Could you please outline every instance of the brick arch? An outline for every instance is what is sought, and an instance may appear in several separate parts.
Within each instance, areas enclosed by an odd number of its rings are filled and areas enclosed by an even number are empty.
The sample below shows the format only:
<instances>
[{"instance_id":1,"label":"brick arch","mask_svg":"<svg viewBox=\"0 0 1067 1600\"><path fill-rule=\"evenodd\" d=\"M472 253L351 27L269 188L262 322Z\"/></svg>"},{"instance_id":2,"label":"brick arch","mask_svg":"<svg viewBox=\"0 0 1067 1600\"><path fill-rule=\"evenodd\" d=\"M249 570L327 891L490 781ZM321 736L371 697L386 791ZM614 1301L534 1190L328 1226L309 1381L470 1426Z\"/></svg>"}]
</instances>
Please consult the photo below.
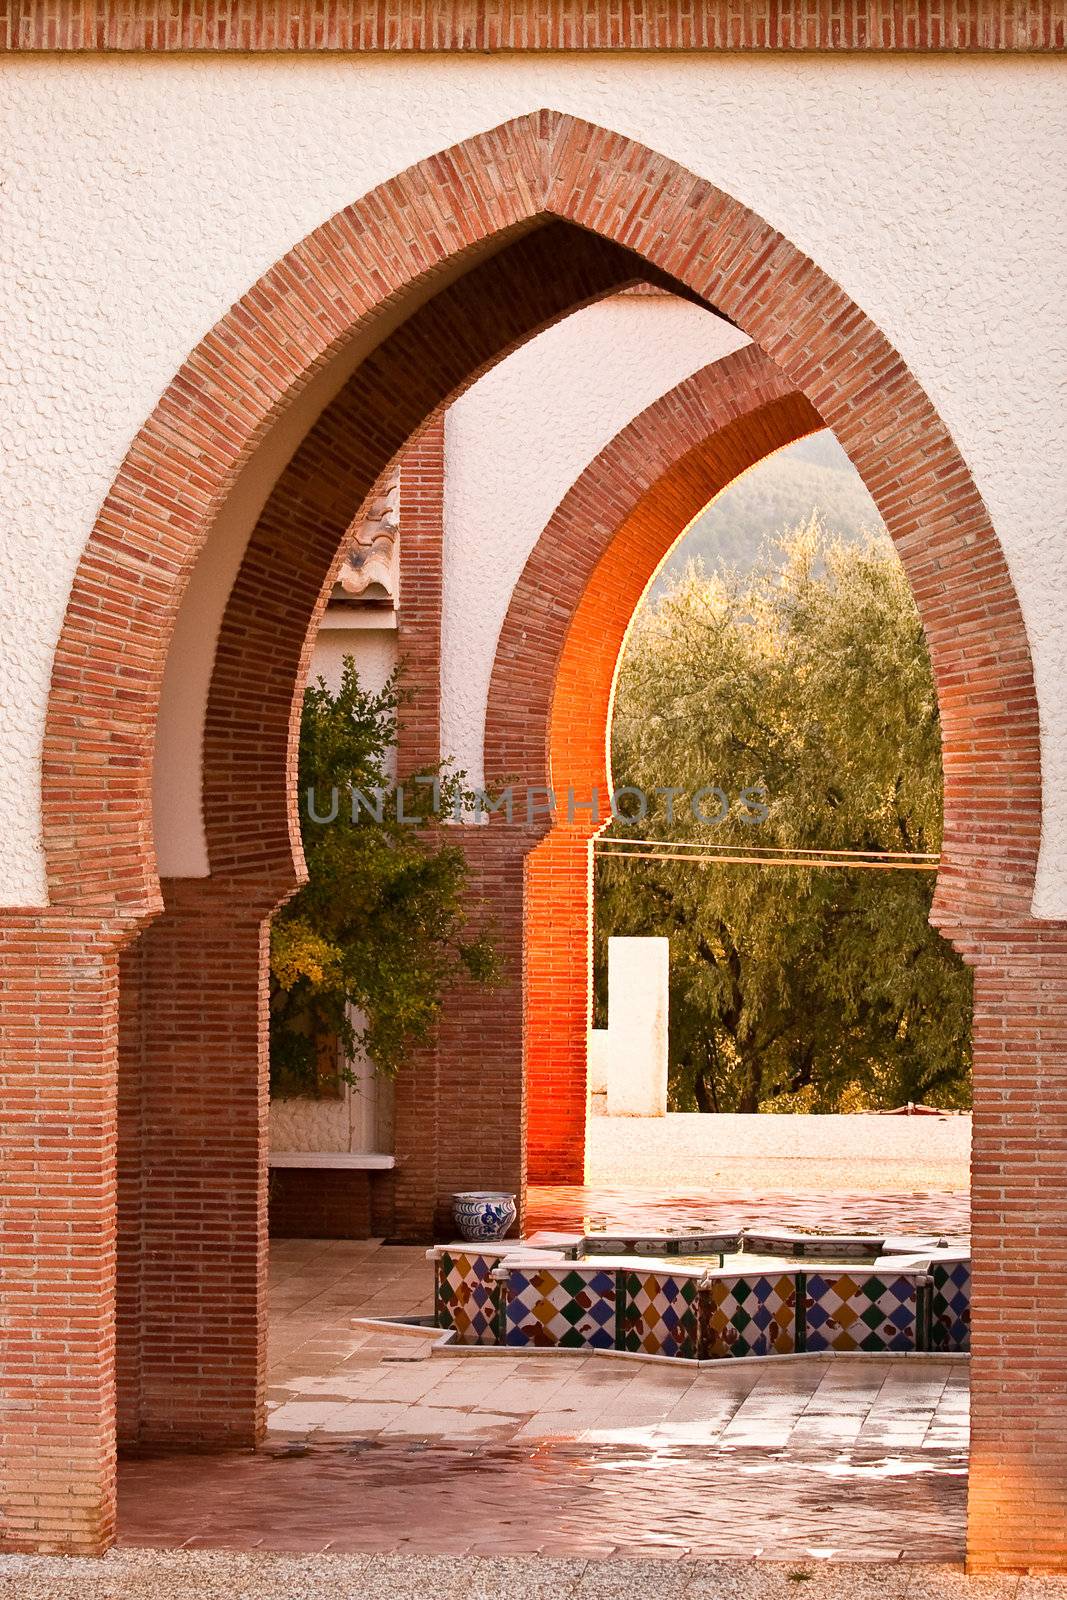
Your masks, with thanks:
<instances>
[{"instance_id":1,"label":"brick arch","mask_svg":"<svg viewBox=\"0 0 1067 1600\"><path fill-rule=\"evenodd\" d=\"M592 877L591 841L599 825L585 805L596 791L603 823L610 788L609 721L616 670L631 618L660 564L694 517L735 478L766 456L825 425L812 405L755 346L750 345L696 372L639 414L587 466L560 502L533 549L513 593L497 645L485 722L485 768L488 778L553 789L560 804L553 823L526 860L524 964L528 1170L533 1183L579 1183L583 1181L587 1108L586 1059L591 993ZM581 805L569 818L564 798L571 790Z\"/></svg>"},{"instance_id":2,"label":"brick arch","mask_svg":"<svg viewBox=\"0 0 1067 1600\"><path fill-rule=\"evenodd\" d=\"M688 523L731 481L770 453L825 426L815 408L753 344L699 369L639 414L591 461L562 499L531 552L511 598L496 648L485 721L485 769L490 779L510 775L523 784L569 786L584 795L596 784L603 794L609 781L605 731L616 664L631 617L654 573Z\"/></svg>"},{"instance_id":3,"label":"brick arch","mask_svg":"<svg viewBox=\"0 0 1067 1600\"><path fill-rule=\"evenodd\" d=\"M296 729L294 686L305 682L317 615L332 586L354 505L358 508L388 462L434 410L465 387L502 355L562 316L640 280L672 288L673 282L628 250L567 222L551 221L503 248L417 310L370 355L319 418L276 483L259 518L224 615L208 707L204 743L204 812L212 874L273 883L275 893L289 889L301 860L292 762ZM279 570L287 574L284 587L275 580Z\"/></svg>"},{"instance_id":4,"label":"brick arch","mask_svg":"<svg viewBox=\"0 0 1067 1600\"><path fill-rule=\"evenodd\" d=\"M1007 1245L1040 1261L1047 1174L1006 1136L1021 1058L1032 1086L1064 1042L1048 990L1064 980L1064 947L1028 919L1041 822L1037 711L1025 632L1006 564L974 483L947 430L899 355L842 289L761 218L673 161L620 135L551 111L535 111L424 160L330 219L268 271L192 352L130 447L82 554L54 661L42 763L42 814L51 906L3 916L3 999L20 1024L5 1030L2 1089L13 1156L0 1268L37 1359L32 1380L13 1374L11 1422L0 1428L5 1545L100 1549L114 1520L114 1168L118 943L123 931L161 910L150 817L152 756L167 647L187 579L243 468L296 402L326 394L344 366L375 378L375 407L325 413L319 443L336 423L331 452L298 451L305 482L285 473L250 539L218 639L205 738L204 800L213 878L170 885L175 901L138 944L160 1011L121 1020L158 1052L144 1078L186 1143L156 1141L145 1169L144 1214L152 1223L151 1272L136 1286L157 1343L136 1353L149 1380L138 1413L150 1436L189 1442L254 1440L262 1421L264 1216L263 987L266 909L300 870L287 803L303 653L331 567L328 529L342 530L404 436L454 389L544 322L636 277L661 282L736 321L836 433L868 486L905 560L931 645L951 763L946 782L946 866L939 884L939 915L966 935L988 980L976 1012L976 1052L990 1109L976 1163L975 1259L994 1263ZM1038 1281L1011 1290L1010 1315L1042 1325L1042 1366L1019 1376L998 1366L995 1326L988 1324L976 1475L988 1547L1026 1566L1060 1526L1064 1500L1042 1427L1064 1338L1043 1318ZM483 1181L522 1183L519 1011L513 1004L477 1041L481 1057L462 1079L441 1072L439 1089L475 1094ZM54 1534L41 1535L39 1505L55 1503L49 1440L61 1437L70 1469ZM493 263L523 285L515 316L483 287ZM500 903L516 893L514 863L489 862L483 878ZM1018 1470L1003 1490L1002 1416L1012 1413ZM429 1163L427 1182L436 1194L462 1183ZM301 509L300 532L287 540L277 513ZM403 329L425 310L424 341L415 349ZM431 1130L450 1120L444 1098L426 1109ZM226 1241L203 1221L226 1215ZM359 470L332 476L350 452ZM495 1147L480 1123L495 1116ZM1050 1013L1035 1035L1034 1010Z\"/></svg>"},{"instance_id":5,"label":"brick arch","mask_svg":"<svg viewBox=\"0 0 1067 1600\"><path fill-rule=\"evenodd\" d=\"M425 312L440 341L431 363L399 331L389 357L377 351L379 411L344 490L354 498L328 524L348 519L402 439L438 402L510 345L567 308L544 309L572 251L547 254L521 297L526 327L499 302L471 297L481 256L552 218L638 256L630 277L658 274L742 326L834 429L874 497L909 569L939 681L957 685L941 697L947 740L959 754L946 784L946 867L939 886L939 913L945 920L986 922L1029 910L1039 837L1040 795L1037 712L1025 631L1007 567L977 490L944 425L898 354L837 284L759 217L707 182L621 135L548 111L528 114L415 165L325 223L270 270L194 350L136 439L101 510L78 570L55 659L43 758L43 823L52 904L101 909L158 907L151 828L151 755L167 640L189 572L238 473L280 415L353 339L389 329L440 288ZM219 644L206 739L206 810L234 804L234 795L281 793L277 773L289 771L297 653L289 643L295 625L307 636L331 563L313 532L289 569L293 606L278 601L278 532L268 506L250 541ZM280 620L290 695L289 729L247 721L269 664L255 640ZM247 828L264 829L260 861L279 845L279 822L253 822L246 811L241 845L214 824L219 869L255 867ZM326 510L306 482L303 503L312 522ZM574 295L573 306L605 290L606 274ZM1002 737L995 752L987 737L990 702ZM1006 836L1013 846L992 865L989 844Z\"/></svg>"}]
</instances>

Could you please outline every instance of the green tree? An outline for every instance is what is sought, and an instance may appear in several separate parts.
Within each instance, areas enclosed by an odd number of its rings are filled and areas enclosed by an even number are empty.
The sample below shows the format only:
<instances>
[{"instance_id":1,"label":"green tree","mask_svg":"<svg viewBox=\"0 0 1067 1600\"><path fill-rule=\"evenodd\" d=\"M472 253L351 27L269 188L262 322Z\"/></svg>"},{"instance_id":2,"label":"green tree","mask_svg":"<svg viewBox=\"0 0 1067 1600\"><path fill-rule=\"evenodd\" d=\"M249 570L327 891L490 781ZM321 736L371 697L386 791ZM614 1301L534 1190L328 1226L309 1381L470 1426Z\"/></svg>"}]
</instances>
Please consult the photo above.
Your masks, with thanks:
<instances>
[{"instance_id":1,"label":"green tree","mask_svg":"<svg viewBox=\"0 0 1067 1600\"><path fill-rule=\"evenodd\" d=\"M714 783L734 799L726 821L708 827L679 801L672 825L654 811L640 824L613 827L624 836L787 848L933 852L940 848L942 787L937 703L922 629L905 575L887 538L847 543L828 535L816 517L772 543L753 569L710 576L696 565L636 621L621 669L612 741L614 780L650 792L667 783L692 793ZM913 871L777 868L602 858L597 867L597 980L602 1006L608 936L668 934L671 941L671 1103L676 1110L825 1111L896 1105L910 1099L960 1107L970 1104L970 972L927 920L935 875ZM764 790L768 815L757 827L736 796L752 786Z\"/></svg>"},{"instance_id":2,"label":"green tree","mask_svg":"<svg viewBox=\"0 0 1067 1600\"><path fill-rule=\"evenodd\" d=\"M467 861L460 847L447 843L434 815L448 816L469 799L462 775L446 767L405 786L400 814L388 766L403 698L396 673L378 695L362 689L352 657L345 658L339 692L334 696L321 679L305 693L299 745L300 821L309 880L274 918L271 935L270 986L270 1055L272 1088L285 1094L315 1087L322 1053L339 1041L345 1063L341 1076L353 1082L351 1063L362 1046L381 1073L394 1074L412 1046L429 1038L447 988L461 975L492 983L497 969L490 936L465 937L464 893L468 877ZM352 793L366 797L367 804L351 805ZM354 1026L351 1008L366 1020Z\"/></svg>"}]
</instances>

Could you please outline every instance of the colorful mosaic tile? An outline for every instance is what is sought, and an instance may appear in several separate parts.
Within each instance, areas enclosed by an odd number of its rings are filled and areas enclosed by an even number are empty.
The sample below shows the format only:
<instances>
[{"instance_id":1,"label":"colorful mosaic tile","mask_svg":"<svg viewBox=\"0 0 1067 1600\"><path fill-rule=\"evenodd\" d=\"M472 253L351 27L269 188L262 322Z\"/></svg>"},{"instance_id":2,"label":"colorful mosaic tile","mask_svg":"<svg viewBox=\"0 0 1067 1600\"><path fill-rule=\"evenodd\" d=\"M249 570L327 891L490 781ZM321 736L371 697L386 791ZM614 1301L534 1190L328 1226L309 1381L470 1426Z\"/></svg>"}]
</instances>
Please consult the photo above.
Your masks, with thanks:
<instances>
[{"instance_id":1,"label":"colorful mosaic tile","mask_svg":"<svg viewBox=\"0 0 1067 1600\"><path fill-rule=\"evenodd\" d=\"M615 1348L616 1339L616 1273L594 1268L537 1268L529 1265L511 1270L506 1283L505 1340L506 1345L578 1348Z\"/></svg>"},{"instance_id":2,"label":"colorful mosaic tile","mask_svg":"<svg viewBox=\"0 0 1067 1600\"><path fill-rule=\"evenodd\" d=\"M758 1273L747 1276L712 1278L706 1292L706 1308L702 1355L711 1358L795 1353L796 1285L793 1273L768 1273Z\"/></svg>"},{"instance_id":3,"label":"colorful mosaic tile","mask_svg":"<svg viewBox=\"0 0 1067 1600\"><path fill-rule=\"evenodd\" d=\"M808 1351L913 1351L917 1345L917 1288L916 1277L866 1270L859 1272L810 1272L806 1274L806 1307L804 1323L804 1348Z\"/></svg>"},{"instance_id":4,"label":"colorful mosaic tile","mask_svg":"<svg viewBox=\"0 0 1067 1600\"><path fill-rule=\"evenodd\" d=\"M950 1262L935 1262L930 1266L933 1280L931 1343L932 1349L946 1351L967 1351L970 1347L971 1285L970 1261Z\"/></svg>"},{"instance_id":5,"label":"colorful mosaic tile","mask_svg":"<svg viewBox=\"0 0 1067 1600\"><path fill-rule=\"evenodd\" d=\"M624 1297L622 1311L622 1348L627 1351L695 1359L698 1353L698 1281L693 1278L681 1278L660 1272L628 1272L623 1275Z\"/></svg>"},{"instance_id":6,"label":"colorful mosaic tile","mask_svg":"<svg viewBox=\"0 0 1067 1600\"><path fill-rule=\"evenodd\" d=\"M439 1327L455 1329L457 1343L491 1345L498 1344L498 1310L501 1288L491 1276L498 1260L480 1254L442 1251L435 1264L436 1323Z\"/></svg>"}]
</instances>

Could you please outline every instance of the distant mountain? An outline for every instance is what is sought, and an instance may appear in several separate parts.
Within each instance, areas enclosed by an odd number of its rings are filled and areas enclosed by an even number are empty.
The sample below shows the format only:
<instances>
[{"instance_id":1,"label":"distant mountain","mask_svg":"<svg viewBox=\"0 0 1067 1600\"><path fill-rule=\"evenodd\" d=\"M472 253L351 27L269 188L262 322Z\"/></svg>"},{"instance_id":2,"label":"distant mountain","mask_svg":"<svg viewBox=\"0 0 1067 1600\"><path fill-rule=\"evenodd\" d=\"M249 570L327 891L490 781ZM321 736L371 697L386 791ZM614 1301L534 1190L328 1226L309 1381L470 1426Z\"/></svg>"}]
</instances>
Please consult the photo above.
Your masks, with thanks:
<instances>
[{"instance_id":1,"label":"distant mountain","mask_svg":"<svg viewBox=\"0 0 1067 1600\"><path fill-rule=\"evenodd\" d=\"M833 434L828 429L786 448L751 469L724 492L696 520L670 556L650 595L654 599L697 557L709 571L730 565L745 570L752 566L765 539L806 520L816 508L826 526L846 539L857 539L867 531L885 533L884 524L867 489Z\"/></svg>"}]
</instances>

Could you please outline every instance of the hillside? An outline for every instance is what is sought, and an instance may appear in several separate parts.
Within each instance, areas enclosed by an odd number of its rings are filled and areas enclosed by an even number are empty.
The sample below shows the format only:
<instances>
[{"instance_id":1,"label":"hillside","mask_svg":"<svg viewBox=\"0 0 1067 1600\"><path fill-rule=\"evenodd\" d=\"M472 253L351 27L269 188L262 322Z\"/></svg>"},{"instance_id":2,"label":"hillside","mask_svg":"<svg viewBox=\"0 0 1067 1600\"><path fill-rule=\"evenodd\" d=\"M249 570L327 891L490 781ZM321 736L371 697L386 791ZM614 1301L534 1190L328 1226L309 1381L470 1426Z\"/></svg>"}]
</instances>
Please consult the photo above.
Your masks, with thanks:
<instances>
[{"instance_id":1,"label":"hillside","mask_svg":"<svg viewBox=\"0 0 1067 1600\"><path fill-rule=\"evenodd\" d=\"M744 569L752 565L766 537L807 519L817 508L826 526L847 539L857 538L866 531L884 531L884 525L865 486L833 434L826 431L792 445L756 466L728 489L695 522L673 552L653 588L652 597L663 592L691 561L699 559L708 570L729 564Z\"/></svg>"}]
</instances>

